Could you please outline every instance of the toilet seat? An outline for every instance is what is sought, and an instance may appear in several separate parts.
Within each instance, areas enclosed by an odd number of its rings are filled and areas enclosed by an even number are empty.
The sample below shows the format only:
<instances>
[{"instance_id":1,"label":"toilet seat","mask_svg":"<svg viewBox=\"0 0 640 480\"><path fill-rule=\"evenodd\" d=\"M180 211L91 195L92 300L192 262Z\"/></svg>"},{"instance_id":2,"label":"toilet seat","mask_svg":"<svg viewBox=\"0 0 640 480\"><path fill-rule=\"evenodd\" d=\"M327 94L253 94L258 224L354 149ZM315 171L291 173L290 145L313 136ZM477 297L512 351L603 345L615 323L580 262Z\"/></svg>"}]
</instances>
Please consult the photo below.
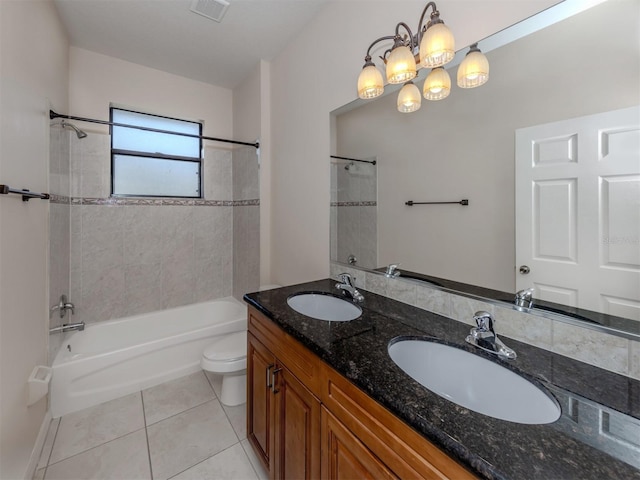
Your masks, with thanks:
<instances>
[{"instance_id":1,"label":"toilet seat","mask_svg":"<svg viewBox=\"0 0 640 480\"><path fill-rule=\"evenodd\" d=\"M235 333L223 336L214 342L204 350L201 362L201 366L204 370L216 373L227 373L240 371L246 369L247 341L247 331L241 331Z\"/></svg>"}]
</instances>

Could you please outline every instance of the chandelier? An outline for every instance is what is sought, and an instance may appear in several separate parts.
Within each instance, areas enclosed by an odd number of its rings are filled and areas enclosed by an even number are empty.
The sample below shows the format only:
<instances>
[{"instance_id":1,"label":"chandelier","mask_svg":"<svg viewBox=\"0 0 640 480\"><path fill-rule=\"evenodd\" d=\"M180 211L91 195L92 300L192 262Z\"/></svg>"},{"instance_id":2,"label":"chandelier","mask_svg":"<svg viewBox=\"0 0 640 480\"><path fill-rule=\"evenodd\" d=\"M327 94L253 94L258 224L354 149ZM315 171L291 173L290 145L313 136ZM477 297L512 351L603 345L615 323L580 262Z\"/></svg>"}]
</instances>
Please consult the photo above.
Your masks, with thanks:
<instances>
[{"instance_id":1,"label":"chandelier","mask_svg":"<svg viewBox=\"0 0 640 480\"><path fill-rule=\"evenodd\" d=\"M398 95L397 107L400 112L405 113L414 112L421 107L421 92L412 80L417 76L418 67L432 69L423 84L422 95L425 99L434 101L446 98L450 94L451 82L449 74L443 67L455 57L455 41L452 33L440 18L435 2L428 2L421 15L415 36L405 22L399 22L395 28L395 35L379 37L368 48L363 68L358 78L358 97L364 99L371 99L382 95L384 88L383 76L371 59L371 49L381 41L393 40L393 46L380 57L385 64L386 79L389 84L404 84ZM476 44L470 45L470 50L459 66L457 74L457 85L462 88L474 88L487 82L489 74L489 63ZM432 9L429 22L424 26L424 20L428 9ZM407 31L402 36L401 29Z\"/></svg>"}]
</instances>

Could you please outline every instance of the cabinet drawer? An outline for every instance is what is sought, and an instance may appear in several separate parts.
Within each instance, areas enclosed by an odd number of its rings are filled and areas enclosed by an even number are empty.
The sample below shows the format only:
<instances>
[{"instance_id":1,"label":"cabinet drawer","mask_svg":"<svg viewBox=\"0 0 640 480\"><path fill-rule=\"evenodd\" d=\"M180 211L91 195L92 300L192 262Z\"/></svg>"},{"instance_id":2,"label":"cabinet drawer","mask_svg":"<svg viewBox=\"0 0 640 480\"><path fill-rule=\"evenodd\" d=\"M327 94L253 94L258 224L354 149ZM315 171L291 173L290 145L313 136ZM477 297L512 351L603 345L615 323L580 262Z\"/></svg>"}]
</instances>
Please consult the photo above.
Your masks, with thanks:
<instances>
[{"instance_id":1,"label":"cabinet drawer","mask_svg":"<svg viewBox=\"0 0 640 480\"><path fill-rule=\"evenodd\" d=\"M284 363L287 367L315 396L319 397L320 382L319 367L321 360L294 338L285 332L272 321L250 306L248 310L248 330L257 338L280 360Z\"/></svg>"},{"instance_id":2,"label":"cabinet drawer","mask_svg":"<svg viewBox=\"0 0 640 480\"><path fill-rule=\"evenodd\" d=\"M321 401L335 417L351 431L375 455L401 478L452 479L459 480L477 478L467 470L364 393L339 374L325 364L321 365L322 382Z\"/></svg>"}]
</instances>

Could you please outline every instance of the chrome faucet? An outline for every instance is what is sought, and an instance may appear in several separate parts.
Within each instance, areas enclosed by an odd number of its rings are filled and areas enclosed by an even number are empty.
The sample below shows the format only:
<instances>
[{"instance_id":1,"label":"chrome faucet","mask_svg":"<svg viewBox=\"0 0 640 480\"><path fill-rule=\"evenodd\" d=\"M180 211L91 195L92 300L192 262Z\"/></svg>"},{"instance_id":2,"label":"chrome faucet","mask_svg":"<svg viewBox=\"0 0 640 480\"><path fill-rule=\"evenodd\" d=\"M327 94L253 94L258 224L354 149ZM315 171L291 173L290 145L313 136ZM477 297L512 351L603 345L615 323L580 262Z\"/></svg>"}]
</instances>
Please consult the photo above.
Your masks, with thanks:
<instances>
[{"instance_id":1,"label":"chrome faucet","mask_svg":"<svg viewBox=\"0 0 640 480\"><path fill-rule=\"evenodd\" d=\"M336 288L340 290L345 294L348 294L353 300L357 302L361 302L364 300L364 296L356 289L352 282L350 274L346 273L342 273L338 275L340 282L336 284Z\"/></svg>"},{"instance_id":2,"label":"chrome faucet","mask_svg":"<svg viewBox=\"0 0 640 480\"><path fill-rule=\"evenodd\" d=\"M83 331L85 327L85 323L84 322L80 322L78 323L64 324L58 327L52 328L50 329L49 333L51 334L61 332L65 332L74 330Z\"/></svg>"},{"instance_id":3,"label":"chrome faucet","mask_svg":"<svg viewBox=\"0 0 640 480\"><path fill-rule=\"evenodd\" d=\"M527 308L529 309L533 307L533 296L535 289L530 287L529 289L521 290L516 293L514 302L516 307L521 308Z\"/></svg>"},{"instance_id":4,"label":"chrome faucet","mask_svg":"<svg viewBox=\"0 0 640 480\"><path fill-rule=\"evenodd\" d=\"M389 264L385 273L385 277L390 278L397 278L402 273L396 268L400 265L398 264Z\"/></svg>"},{"instance_id":5,"label":"chrome faucet","mask_svg":"<svg viewBox=\"0 0 640 480\"><path fill-rule=\"evenodd\" d=\"M515 351L503 344L496 334L494 328L494 321L490 313L483 311L477 311L474 316L477 326L471 329L470 333L465 340L469 343L481 349L498 355L499 357L509 359L515 359L516 355Z\"/></svg>"},{"instance_id":6,"label":"chrome faucet","mask_svg":"<svg viewBox=\"0 0 640 480\"><path fill-rule=\"evenodd\" d=\"M50 310L50 315L57 310L59 311L60 318L64 318L68 309L71 311L71 315L75 313L75 308L74 304L68 301L67 296L63 294L60 298L58 304L51 307Z\"/></svg>"}]
</instances>

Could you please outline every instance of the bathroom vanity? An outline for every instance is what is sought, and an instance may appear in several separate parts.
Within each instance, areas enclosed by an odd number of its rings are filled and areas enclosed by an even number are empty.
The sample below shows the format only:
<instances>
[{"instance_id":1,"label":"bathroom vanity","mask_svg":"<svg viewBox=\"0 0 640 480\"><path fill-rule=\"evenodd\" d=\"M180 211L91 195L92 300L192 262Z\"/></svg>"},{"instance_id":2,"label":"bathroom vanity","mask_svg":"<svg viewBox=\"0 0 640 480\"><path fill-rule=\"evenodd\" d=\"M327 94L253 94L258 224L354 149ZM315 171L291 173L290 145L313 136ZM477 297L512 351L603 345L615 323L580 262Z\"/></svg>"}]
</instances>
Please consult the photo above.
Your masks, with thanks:
<instances>
[{"instance_id":1,"label":"bathroom vanity","mask_svg":"<svg viewBox=\"0 0 640 480\"><path fill-rule=\"evenodd\" d=\"M334 281L330 279L245 295L244 299L249 305L247 374L248 378L247 437L272 478L471 478L512 479L541 478L619 479L640 478L640 382L506 338L505 342L519 354L516 360L501 360L464 343L470 326L363 290L362 316L348 322L328 322L301 315L287 305L287 298L299 292L326 292L338 295ZM388 355L389 341L401 336L436 339L501 364L545 388L557 399L563 410L561 419L546 425L526 425L492 418L466 409L427 390L396 366Z\"/></svg>"}]
</instances>

